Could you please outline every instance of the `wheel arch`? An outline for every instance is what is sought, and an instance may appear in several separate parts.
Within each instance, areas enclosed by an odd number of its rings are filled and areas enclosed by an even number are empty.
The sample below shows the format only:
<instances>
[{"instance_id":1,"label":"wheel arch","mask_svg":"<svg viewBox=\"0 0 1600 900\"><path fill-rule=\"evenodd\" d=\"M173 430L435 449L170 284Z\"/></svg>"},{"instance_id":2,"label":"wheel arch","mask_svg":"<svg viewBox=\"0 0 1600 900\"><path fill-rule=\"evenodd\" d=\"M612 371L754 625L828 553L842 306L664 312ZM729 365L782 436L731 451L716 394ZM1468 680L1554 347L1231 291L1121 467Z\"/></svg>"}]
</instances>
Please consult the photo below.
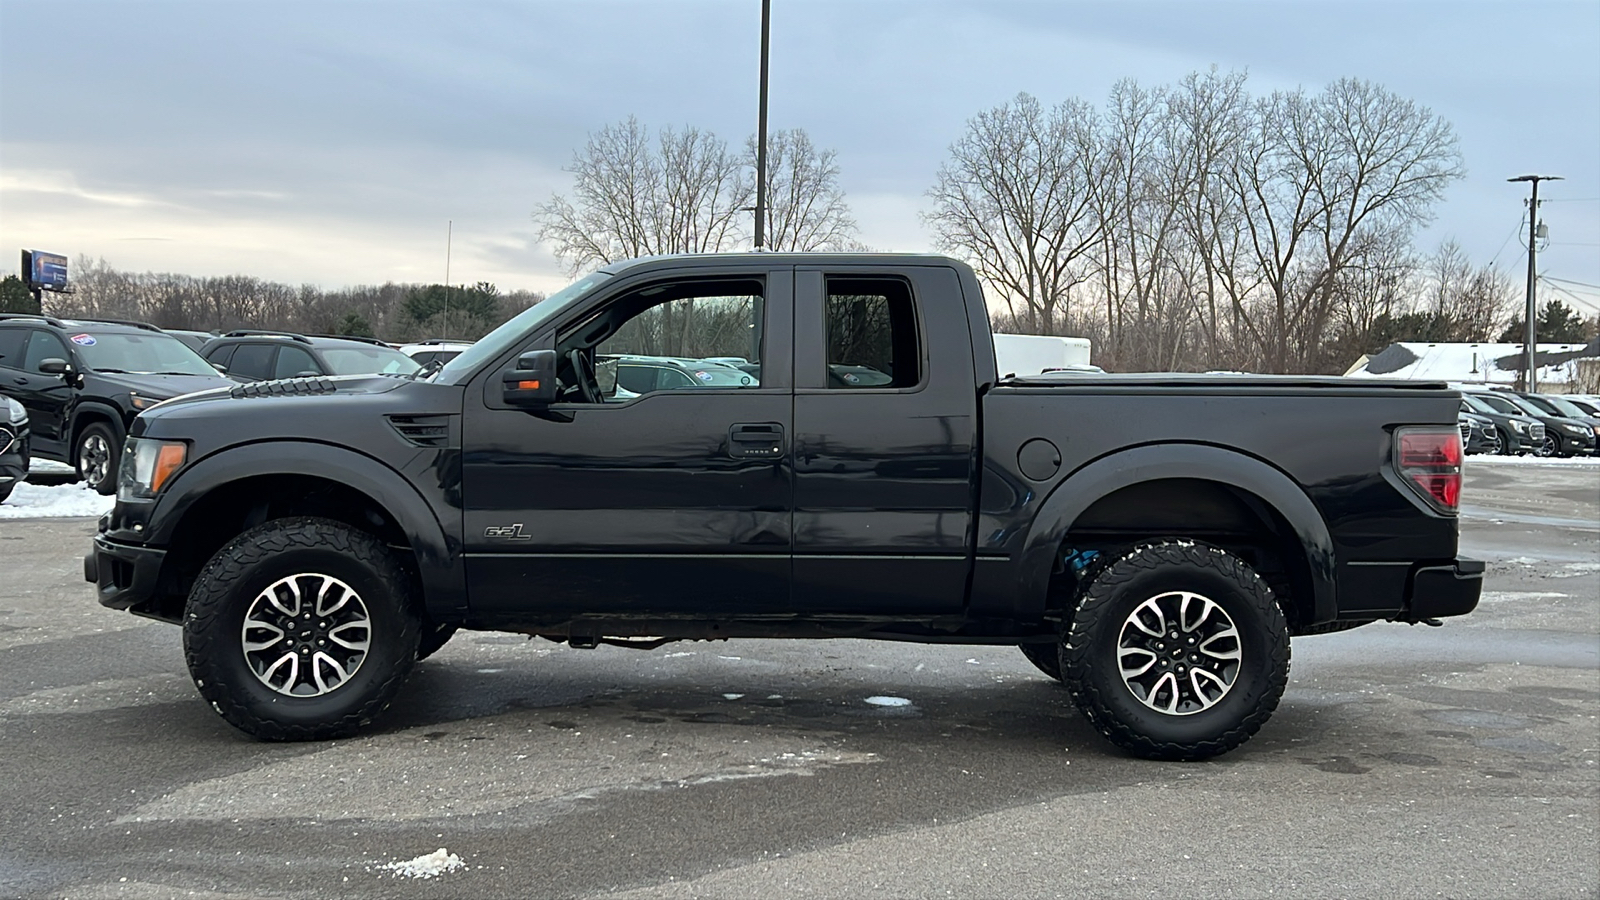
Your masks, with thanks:
<instances>
[{"instance_id":1,"label":"wheel arch","mask_svg":"<svg viewBox=\"0 0 1600 900\"><path fill-rule=\"evenodd\" d=\"M1262 533L1276 536L1280 558L1296 591L1295 608L1285 610L1294 625L1304 627L1333 620L1337 614L1335 551L1327 524L1304 490L1283 472L1258 459L1233 450L1202 444L1158 444L1128 449L1090 462L1058 483L1042 504L1024 544L1020 591L1028 604L1044 609L1049 598L1051 580L1060 567L1061 551L1075 535L1116 524L1117 519L1105 514L1120 503L1171 490L1181 501L1214 503L1220 509L1231 508L1235 516L1251 515ZM1180 504L1150 519L1149 531L1139 537L1184 536L1173 531L1187 507ZM1128 524L1141 523L1142 516L1126 518Z\"/></svg>"},{"instance_id":2,"label":"wheel arch","mask_svg":"<svg viewBox=\"0 0 1600 900\"><path fill-rule=\"evenodd\" d=\"M69 465L76 467L78 463L78 443L83 431L92 424L103 423L111 427L114 438L119 442L127 437L127 428L121 413L117 408L106 403L91 400L78 402L72 410L69 426L67 430L66 453Z\"/></svg>"},{"instance_id":3,"label":"wheel arch","mask_svg":"<svg viewBox=\"0 0 1600 900\"><path fill-rule=\"evenodd\" d=\"M168 594L182 596L206 559L235 535L263 521L295 515L321 515L360 528L411 554L425 613L436 621L458 621L465 609L464 574L453 542L427 500L398 472L374 458L341 447L305 441L287 440L251 443L215 452L181 472L162 494L150 518L154 526L147 538L152 545L169 548L160 579Z\"/></svg>"}]
</instances>

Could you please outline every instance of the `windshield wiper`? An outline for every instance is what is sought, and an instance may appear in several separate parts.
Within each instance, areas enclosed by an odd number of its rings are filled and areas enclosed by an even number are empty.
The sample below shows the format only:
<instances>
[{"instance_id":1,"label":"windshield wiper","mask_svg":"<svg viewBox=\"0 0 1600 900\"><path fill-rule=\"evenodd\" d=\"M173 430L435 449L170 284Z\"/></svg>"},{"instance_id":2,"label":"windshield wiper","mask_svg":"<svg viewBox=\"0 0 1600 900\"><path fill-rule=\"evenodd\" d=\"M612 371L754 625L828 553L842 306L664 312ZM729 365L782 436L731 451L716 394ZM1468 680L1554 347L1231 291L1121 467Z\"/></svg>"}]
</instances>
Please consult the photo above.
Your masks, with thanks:
<instances>
[{"instance_id":1,"label":"windshield wiper","mask_svg":"<svg viewBox=\"0 0 1600 900\"><path fill-rule=\"evenodd\" d=\"M214 370L210 373L179 371L158 371L145 374L162 375L184 375L200 377L210 374L221 375Z\"/></svg>"},{"instance_id":2,"label":"windshield wiper","mask_svg":"<svg viewBox=\"0 0 1600 900\"><path fill-rule=\"evenodd\" d=\"M133 373L119 368L99 367L93 367L92 371L101 373L124 374L135 374Z\"/></svg>"}]
</instances>

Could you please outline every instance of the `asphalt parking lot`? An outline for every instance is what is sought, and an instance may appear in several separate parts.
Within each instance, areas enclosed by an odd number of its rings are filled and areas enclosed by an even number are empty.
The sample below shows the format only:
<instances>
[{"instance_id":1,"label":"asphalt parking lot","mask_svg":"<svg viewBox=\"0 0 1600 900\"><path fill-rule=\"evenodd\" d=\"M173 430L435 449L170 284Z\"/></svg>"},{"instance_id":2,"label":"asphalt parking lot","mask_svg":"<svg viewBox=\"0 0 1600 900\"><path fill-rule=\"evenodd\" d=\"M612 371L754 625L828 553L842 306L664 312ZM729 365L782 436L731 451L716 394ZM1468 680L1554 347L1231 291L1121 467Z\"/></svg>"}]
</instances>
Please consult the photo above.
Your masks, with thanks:
<instances>
[{"instance_id":1,"label":"asphalt parking lot","mask_svg":"<svg viewBox=\"0 0 1600 900\"><path fill-rule=\"evenodd\" d=\"M243 738L201 703L184 669L178 629L99 608L81 579L79 560L94 526L89 519L0 520L0 853L0 895L90 897L1173 897L1594 897L1600 885L1600 466L1472 460L1468 463L1463 552L1490 561L1485 598L1477 613L1439 628L1385 624L1296 641L1290 686L1274 719L1243 749L1204 764L1163 764L1125 758L1089 730L1059 686L1038 674L1015 649L834 642L679 643L649 653L613 648L583 651L501 634L464 634L418 668L390 716L358 739L277 746Z\"/></svg>"}]
</instances>

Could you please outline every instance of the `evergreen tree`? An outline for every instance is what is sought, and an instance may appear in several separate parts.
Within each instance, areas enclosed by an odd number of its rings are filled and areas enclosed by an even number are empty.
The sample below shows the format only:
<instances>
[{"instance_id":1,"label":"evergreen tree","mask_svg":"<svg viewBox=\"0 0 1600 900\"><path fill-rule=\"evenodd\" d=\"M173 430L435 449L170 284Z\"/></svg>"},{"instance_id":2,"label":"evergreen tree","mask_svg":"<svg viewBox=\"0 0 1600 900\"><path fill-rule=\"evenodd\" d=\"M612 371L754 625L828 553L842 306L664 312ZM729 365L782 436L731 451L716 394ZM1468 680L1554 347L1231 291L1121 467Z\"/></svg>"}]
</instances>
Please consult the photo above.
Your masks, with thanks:
<instances>
[{"instance_id":1,"label":"evergreen tree","mask_svg":"<svg viewBox=\"0 0 1600 900\"><path fill-rule=\"evenodd\" d=\"M6 275L0 282L0 313L21 313L38 314L42 312L41 305L18 276Z\"/></svg>"}]
</instances>

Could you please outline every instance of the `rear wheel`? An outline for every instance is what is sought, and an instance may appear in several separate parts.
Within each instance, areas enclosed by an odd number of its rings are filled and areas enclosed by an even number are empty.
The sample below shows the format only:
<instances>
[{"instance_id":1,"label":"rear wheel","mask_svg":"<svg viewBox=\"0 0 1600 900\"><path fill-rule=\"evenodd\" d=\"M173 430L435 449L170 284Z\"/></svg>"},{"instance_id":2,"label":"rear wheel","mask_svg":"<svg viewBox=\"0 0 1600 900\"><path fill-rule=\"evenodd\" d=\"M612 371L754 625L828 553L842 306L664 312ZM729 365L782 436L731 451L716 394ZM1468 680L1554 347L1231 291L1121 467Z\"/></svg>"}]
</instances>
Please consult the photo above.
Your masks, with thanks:
<instances>
[{"instance_id":1,"label":"rear wheel","mask_svg":"<svg viewBox=\"0 0 1600 900\"><path fill-rule=\"evenodd\" d=\"M105 424L97 422L86 426L78 438L75 456L77 473L87 487L103 495L115 494L121 447L110 427Z\"/></svg>"},{"instance_id":2,"label":"rear wheel","mask_svg":"<svg viewBox=\"0 0 1600 900\"><path fill-rule=\"evenodd\" d=\"M1198 760L1221 754L1247 741L1273 713L1286 685L1289 663L1288 624L1266 583L1240 558L1215 547L1181 539L1141 545L1102 569L1084 588L1064 640L1061 659L1064 679L1081 711L1104 737L1137 756L1170 760Z\"/></svg>"},{"instance_id":3,"label":"rear wheel","mask_svg":"<svg viewBox=\"0 0 1600 900\"><path fill-rule=\"evenodd\" d=\"M241 534L211 558L190 592L184 620L184 646L189 669L199 691L230 724L254 736L270 740L315 740L351 735L390 705L417 657L420 629L405 573L389 548L371 535L330 519L299 517L271 521Z\"/></svg>"}]
</instances>

